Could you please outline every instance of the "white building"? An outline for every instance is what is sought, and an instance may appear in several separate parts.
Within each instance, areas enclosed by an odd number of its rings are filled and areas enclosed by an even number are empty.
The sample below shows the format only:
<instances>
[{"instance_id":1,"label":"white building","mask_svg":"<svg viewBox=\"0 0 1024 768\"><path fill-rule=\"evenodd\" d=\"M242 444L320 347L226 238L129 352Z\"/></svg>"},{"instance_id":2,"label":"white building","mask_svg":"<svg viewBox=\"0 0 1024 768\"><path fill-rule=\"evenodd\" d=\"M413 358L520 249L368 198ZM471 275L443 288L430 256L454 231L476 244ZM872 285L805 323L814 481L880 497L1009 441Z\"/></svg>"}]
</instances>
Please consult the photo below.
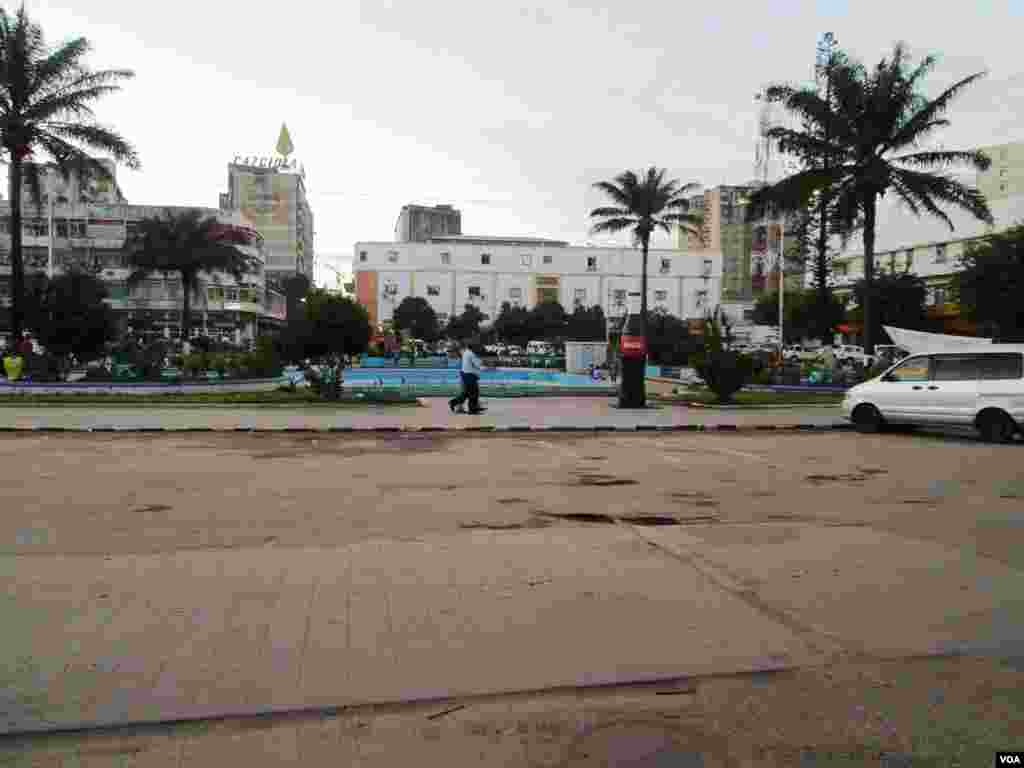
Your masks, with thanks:
<instances>
[{"instance_id":1,"label":"white building","mask_svg":"<svg viewBox=\"0 0 1024 768\"><path fill-rule=\"evenodd\" d=\"M479 308L488 320L495 320L504 302L529 308L542 301L559 301L570 313L574 307L600 305L607 316L619 316L626 310L628 294L641 290L641 252L636 248L573 246L557 240L460 236L437 236L426 242L362 242L355 244L353 266L357 299L366 307L374 324L391 320L393 310L409 295L427 299L443 323L470 304ZM683 319L698 319L718 306L721 287L722 254L708 250L692 253L666 249L650 250L648 265L648 300L650 309L661 308Z\"/></svg>"}]
</instances>

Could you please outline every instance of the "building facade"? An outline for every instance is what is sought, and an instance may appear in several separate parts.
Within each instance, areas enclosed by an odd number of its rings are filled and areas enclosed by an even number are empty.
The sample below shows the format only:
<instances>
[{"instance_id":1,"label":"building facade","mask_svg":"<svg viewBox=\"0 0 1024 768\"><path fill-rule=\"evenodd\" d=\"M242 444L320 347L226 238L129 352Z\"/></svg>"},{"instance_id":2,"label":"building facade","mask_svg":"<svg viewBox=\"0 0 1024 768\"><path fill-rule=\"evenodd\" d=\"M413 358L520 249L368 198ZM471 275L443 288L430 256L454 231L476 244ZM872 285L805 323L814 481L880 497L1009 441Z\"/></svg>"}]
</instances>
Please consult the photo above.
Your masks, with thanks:
<instances>
[{"instance_id":1,"label":"building facade","mask_svg":"<svg viewBox=\"0 0 1024 768\"><path fill-rule=\"evenodd\" d=\"M425 206L410 204L402 207L395 228L395 242L425 242L436 236L462 236L461 221L461 212L450 205Z\"/></svg>"},{"instance_id":2,"label":"building facade","mask_svg":"<svg viewBox=\"0 0 1024 768\"><path fill-rule=\"evenodd\" d=\"M128 278L131 272L122 247L141 219L195 208L53 201L39 210L31 202L23 205L23 256L27 276L51 270L54 275L75 267L95 274L105 285L121 331L145 337L180 337L182 300L180 280L174 275L156 275L129 289ZM228 274L205 275L192 304L193 337L205 335L236 343L251 341L262 329L282 324L286 313L284 296L267 288L265 278L265 250L262 238L256 232L253 245L243 247L261 266L238 283ZM0 201L0 306L11 306L10 229L10 204ZM200 210L203 214L217 217L224 225L253 229L240 215L209 208ZM9 331L6 311L3 330Z\"/></svg>"},{"instance_id":3,"label":"building facade","mask_svg":"<svg viewBox=\"0 0 1024 768\"><path fill-rule=\"evenodd\" d=\"M306 196L305 174L290 161L237 157L228 166L228 192L219 197L222 210L240 213L263 237L267 255L266 271L271 280L279 280L295 274L303 274L313 282L315 265L313 215Z\"/></svg>"},{"instance_id":4,"label":"building facade","mask_svg":"<svg viewBox=\"0 0 1024 768\"><path fill-rule=\"evenodd\" d=\"M405 297L422 297L430 303L442 323L463 311L466 304L478 307L489 322L495 320L504 302L529 309L542 301L558 301L570 312L577 306L600 305L608 317L620 317L626 310L629 294L641 289L641 255L638 249L571 246L562 241L533 238L501 238L453 236L433 238L430 242L362 242L355 244L353 265L357 298L368 310L374 325L389 322L395 309ZM662 309L683 319L696 319L718 306L721 287L722 255L710 250L690 254L672 249L650 250L648 273L648 301L651 309Z\"/></svg>"},{"instance_id":5,"label":"building facade","mask_svg":"<svg viewBox=\"0 0 1024 768\"><path fill-rule=\"evenodd\" d=\"M960 210L945 210L953 225L952 230L944 221L928 215L918 217L894 200L889 199L879 206L876 230L875 271L894 273L908 272L922 277L926 282L929 317L940 322L947 333L974 333L974 326L960 317L959 306L952 301L949 284L960 267L960 258L972 242L1024 221L1024 142L1010 144L979 148L992 158L992 167L970 179L987 198L994 220L991 226ZM857 234L845 250L833 259L831 281L836 293L852 302L853 285L864 277L863 242Z\"/></svg>"},{"instance_id":6,"label":"building facade","mask_svg":"<svg viewBox=\"0 0 1024 768\"><path fill-rule=\"evenodd\" d=\"M780 223L751 223L746 221L748 197L762 185L754 182L746 185L731 186L719 185L689 199L691 212L703 216L703 224L699 236L676 225L673 234L673 246L680 250L697 253L705 250L720 253L722 257L722 301L738 306L737 314L742 317L751 314L754 304L764 293L778 291L778 251L784 237ZM789 262L786 266L786 283L788 287L799 287L803 280L802 267Z\"/></svg>"}]
</instances>

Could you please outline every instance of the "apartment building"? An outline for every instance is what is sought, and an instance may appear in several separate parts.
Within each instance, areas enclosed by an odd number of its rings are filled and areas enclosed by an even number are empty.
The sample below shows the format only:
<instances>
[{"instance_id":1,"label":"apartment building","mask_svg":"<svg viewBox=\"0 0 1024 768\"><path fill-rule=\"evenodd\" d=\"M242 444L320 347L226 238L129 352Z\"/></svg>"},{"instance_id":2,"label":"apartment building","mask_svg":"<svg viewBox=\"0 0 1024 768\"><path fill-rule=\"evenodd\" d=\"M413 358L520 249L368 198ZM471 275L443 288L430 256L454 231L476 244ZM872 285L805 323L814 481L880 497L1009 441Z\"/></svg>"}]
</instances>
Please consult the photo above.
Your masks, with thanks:
<instances>
[{"instance_id":1,"label":"apartment building","mask_svg":"<svg viewBox=\"0 0 1024 768\"><path fill-rule=\"evenodd\" d=\"M424 297L444 323L468 304L478 307L488 320L495 320L503 303L530 308L543 301L558 301L571 313L574 307L600 305L608 317L619 317L626 311L628 294L641 290L641 254L638 249L573 246L563 241L535 238L452 236L436 236L425 242L358 242L354 246L353 267L357 299L367 308L374 324L389 322L394 309L408 296ZM722 255L710 249L689 253L673 249L656 249L649 252L648 302L651 309L660 308L683 319L697 319L718 306L721 288Z\"/></svg>"},{"instance_id":2,"label":"apartment building","mask_svg":"<svg viewBox=\"0 0 1024 768\"><path fill-rule=\"evenodd\" d=\"M155 275L135 287L128 288L129 267L121 247L143 218L195 209L180 207L74 202L61 195L38 211L32 203L23 204L23 256L27 275L50 270L55 274L73 268L88 270L104 282L109 293L108 303L114 309L121 331L133 331L143 336L180 337L182 302L180 281L173 275ZM261 268L238 283L228 274L204 275L201 289L193 299L193 336L207 335L238 343L252 340L262 329L279 326L286 316L285 296L266 287L265 270L266 249L262 238L254 232L254 243L243 248L257 258ZM0 306L11 306L10 232L10 203L0 200ZM241 215L208 208L199 210L229 226L253 229ZM2 312L4 331L9 331L9 313Z\"/></svg>"}]
</instances>

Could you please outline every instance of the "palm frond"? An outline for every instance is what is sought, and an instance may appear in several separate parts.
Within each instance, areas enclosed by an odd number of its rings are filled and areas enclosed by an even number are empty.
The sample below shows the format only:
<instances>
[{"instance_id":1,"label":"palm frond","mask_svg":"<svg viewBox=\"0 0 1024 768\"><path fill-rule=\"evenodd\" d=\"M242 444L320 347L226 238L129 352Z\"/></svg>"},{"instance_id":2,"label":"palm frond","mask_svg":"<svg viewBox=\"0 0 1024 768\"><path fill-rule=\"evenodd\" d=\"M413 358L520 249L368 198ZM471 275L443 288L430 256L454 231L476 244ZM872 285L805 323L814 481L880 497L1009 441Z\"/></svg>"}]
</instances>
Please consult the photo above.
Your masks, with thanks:
<instances>
[{"instance_id":1,"label":"palm frond","mask_svg":"<svg viewBox=\"0 0 1024 768\"><path fill-rule=\"evenodd\" d=\"M949 217L938 207L937 202L960 208L982 221L991 224L994 220L984 195L974 187L962 183L948 176L902 169L893 169L892 179L900 184L907 195L931 214L945 221L951 230L955 229Z\"/></svg>"},{"instance_id":2,"label":"palm frond","mask_svg":"<svg viewBox=\"0 0 1024 768\"><path fill-rule=\"evenodd\" d=\"M991 165L991 158L983 152L979 151L924 151L892 158L891 161L921 168L945 168L955 165L966 165L978 171L986 171Z\"/></svg>"},{"instance_id":3,"label":"palm frond","mask_svg":"<svg viewBox=\"0 0 1024 768\"><path fill-rule=\"evenodd\" d=\"M950 86L937 97L928 101L909 118L901 128L886 145L886 149L895 149L912 144L922 136L926 126L948 110L953 100L971 85L987 75L986 71L982 71L966 77Z\"/></svg>"},{"instance_id":4,"label":"palm frond","mask_svg":"<svg viewBox=\"0 0 1024 768\"><path fill-rule=\"evenodd\" d=\"M626 208L614 207L600 207L592 210L589 215L592 217L623 217L631 215L631 211Z\"/></svg>"},{"instance_id":5,"label":"palm frond","mask_svg":"<svg viewBox=\"0 0 1024 768\"><path fill-rule=\"evenodd\" d=\"M34 78L36 89L50 87L53 83L65 79L71 74L83 70L83 59L93 49L91 44L85 37L79 37L65 42L53 51L38 64Z\"/></svg>"},{"instance_id":6,"label":"palm frond","mask_svg":"<svg viewBox=\"0 0 1024 768\"><path fill-rule=\"evenodd\" d=\"M597 189L603 192L616 203L625 208L629 208L631 204L631 196L626 189L614 183L606 181L600 181L593 184L593 188Z\"/></svg>"},{"instance_id":7,"label":"palm frond","mask_svg":"<svg viewBox=\"0 0 1024 768\"><path fill-rule=\"evenodd\" d=\"M636 226L639 222L633 218L620 217L622 218L611 218L595 223L589 231L593 234L597 234L605 232L612 233L616 233Z\"/></svg>"},{"instance_id":8,"label":"palm frond","mask_svg":"<svg viewBox=\"0 0 1024 768\"><path fill-rule=\"evenodd\" d=\"M73 142L80 144L94 151L105 152L131 169L138 169L141 165L135 148L125 139L113 130L98 125L79 123L45 123L40 128L39 141L53 154L55 149L62 154L71 157L84 153Z\"/></svg>"}]
</instances>

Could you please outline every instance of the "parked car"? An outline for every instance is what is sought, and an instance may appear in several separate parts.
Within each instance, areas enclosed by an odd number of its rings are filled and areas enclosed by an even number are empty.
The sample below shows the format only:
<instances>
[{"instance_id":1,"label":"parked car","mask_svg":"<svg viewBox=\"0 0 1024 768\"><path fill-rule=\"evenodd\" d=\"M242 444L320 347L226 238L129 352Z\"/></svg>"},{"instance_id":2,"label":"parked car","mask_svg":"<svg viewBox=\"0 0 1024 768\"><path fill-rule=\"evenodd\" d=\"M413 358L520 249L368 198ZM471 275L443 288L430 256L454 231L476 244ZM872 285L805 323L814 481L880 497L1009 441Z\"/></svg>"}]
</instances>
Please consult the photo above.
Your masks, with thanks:
<instances>
[{"instance_id":1,"label":"parked car","mask_svg":"<svg viewBox=\"0 0 1024 768\"><path fill-rule=\"evenodd\" d=\"M784 347L783 354L784 361L792 363L809 362L819 359L821 353L821 349L813 349L799 345Z\"/></svg>"},{"instance_id":2,"label":"parked car","mask_svg":"<svg viewBox=\"0 0 1024 768\"><path fill-rule=\"evenodd\" d=\"M954 353L914 354L886 370L883 374L848 390L841 406L843 415L861 432L876 432L888 426L946 425L974 427L989 441L1006 442L1021 431L1024 420L1024 345L995 345Z\"/></svg>"},{"instance_id":3,"label":"parked car","mask_svg":"<svg viewBox=\"0 0 1024 768\"><path fill-rule=\"evenodd\" d=\"M509 345L506 350L507 356L512 357L516 357L521 356L525 353L521 347L514 345Z\"/></svg>"}]
</instances>

